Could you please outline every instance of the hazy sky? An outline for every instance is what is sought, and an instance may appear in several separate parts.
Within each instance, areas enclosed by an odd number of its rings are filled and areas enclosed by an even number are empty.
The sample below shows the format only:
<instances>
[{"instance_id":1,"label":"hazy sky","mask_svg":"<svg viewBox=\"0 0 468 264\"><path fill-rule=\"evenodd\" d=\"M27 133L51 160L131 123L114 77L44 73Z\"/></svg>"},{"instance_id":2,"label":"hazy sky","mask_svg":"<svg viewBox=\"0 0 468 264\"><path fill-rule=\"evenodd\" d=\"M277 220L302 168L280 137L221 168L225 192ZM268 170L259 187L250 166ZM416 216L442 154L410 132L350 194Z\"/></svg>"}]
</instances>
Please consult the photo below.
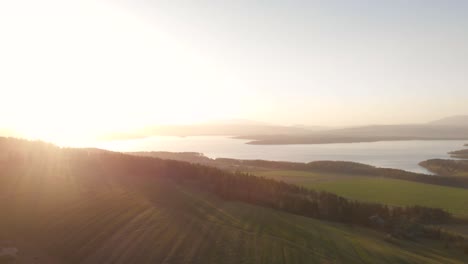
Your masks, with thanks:
<instances>
[{"instance_id":1,"label":"hazy sky","mask_svg":"<svg viewBox=\"0 0 468 264\"><path fill-rule=\"evenodd\" d=\"M275 123L322 125L351 125L371 123L401 123L422 122L450 115L468 113L468 1L395 0L341 1L255 1L251 0L223 1L153 1L149 0L103 1L16 0L0 2L0 121L4 126L46 134L54 131L62 133L64 128L79 133L126 128L143 124L197 122L213 119L244 118Z\"/></svg>"}]
</instances>

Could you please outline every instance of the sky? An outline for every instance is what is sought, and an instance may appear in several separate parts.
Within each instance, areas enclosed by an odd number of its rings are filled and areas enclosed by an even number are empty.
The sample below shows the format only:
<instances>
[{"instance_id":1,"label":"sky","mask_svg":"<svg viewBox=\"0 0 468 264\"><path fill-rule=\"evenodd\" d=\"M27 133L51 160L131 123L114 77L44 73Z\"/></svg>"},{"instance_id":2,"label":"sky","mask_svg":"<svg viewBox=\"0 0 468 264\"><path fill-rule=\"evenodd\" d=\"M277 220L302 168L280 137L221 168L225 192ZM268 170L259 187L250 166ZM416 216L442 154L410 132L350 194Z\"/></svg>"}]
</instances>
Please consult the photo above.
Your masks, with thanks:
<instances>
[{"instance_id":1,"label":"sky","mask_svg":"<svg viewBox=\"0 0 468 264\"><path fill-rule=\"evenodd\" d=\"M248 0L228 1L203 0L195 1L118 0L76 1L42 0L0 1L0 127L36 137L75 137L150 125L174 123L192 123L223 119L240 118L287 125L296 124L330 126L409 123L425 122L451 115L468 114L468 1L405 0L379 1L375 0L271 1Z\"/></svg>"}]
</instances>

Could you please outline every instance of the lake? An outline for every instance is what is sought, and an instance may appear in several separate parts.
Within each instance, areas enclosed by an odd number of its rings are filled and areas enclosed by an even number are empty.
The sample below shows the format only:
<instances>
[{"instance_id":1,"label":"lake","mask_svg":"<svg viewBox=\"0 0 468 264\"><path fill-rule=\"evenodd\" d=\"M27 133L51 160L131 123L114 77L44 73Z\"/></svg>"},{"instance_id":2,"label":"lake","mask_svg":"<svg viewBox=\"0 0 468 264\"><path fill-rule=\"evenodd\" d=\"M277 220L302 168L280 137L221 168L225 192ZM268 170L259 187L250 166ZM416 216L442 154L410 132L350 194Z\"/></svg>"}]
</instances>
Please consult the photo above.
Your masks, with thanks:
<instances>
[{"instance_id":1,"label":"lake","mask_svg":"<svg viewBox=\"0 0 468 264\"><path fill-rule=\"evenodd\" d=\"M466 141L451 140L427 141L418 140L410 141L389 141L366 143L307 144L291 145L251 145L245 144L248 140L217 136L175 137L167 136L158 136L148 138L100 143L97 147L110 150L126 152L137 151L200 152L211 158L221 157L240 159L259 159L279 161L307 162L321 160L334 160L358 162L375 166L393 168L416 172L427 173L429 172L417 164L421 161L434 158L449 158L447 152L462 149Z\"/></svg>"}]
</instances>

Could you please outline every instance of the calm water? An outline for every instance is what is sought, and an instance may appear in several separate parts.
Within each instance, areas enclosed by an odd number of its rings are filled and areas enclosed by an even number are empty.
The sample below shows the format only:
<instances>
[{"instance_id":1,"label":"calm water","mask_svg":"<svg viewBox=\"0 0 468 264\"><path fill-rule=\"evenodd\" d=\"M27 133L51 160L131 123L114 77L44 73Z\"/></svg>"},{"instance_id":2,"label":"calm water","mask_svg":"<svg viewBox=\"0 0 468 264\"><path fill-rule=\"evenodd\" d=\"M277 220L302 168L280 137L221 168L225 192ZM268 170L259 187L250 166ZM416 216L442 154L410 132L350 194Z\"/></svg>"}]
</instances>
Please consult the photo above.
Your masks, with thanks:
<instances>
[{"instance_id":1,"label":"calm water","mask_svg":"<svg viewBox=\"0 0 468 264\"><path fill-rule=\"evenodd\" d=\"M428 172L417 164L421 161L433 158L449 158L447 152L463 148L467 141L401 141L362 143L319 144L315 145L308 144L296 145L248 145L244 143L249 141L224 137L203 136L195 137L175 137L159 136L150 138L131 140L106 142L99 145L98 147L116 151L145 151L200 152L211 158L223 157L241 159L259 159L283 161L306 162L320 160L330 160L353 161L383 167L402 169L410 171L427 173Z\"/></svg>"}]
</instances>

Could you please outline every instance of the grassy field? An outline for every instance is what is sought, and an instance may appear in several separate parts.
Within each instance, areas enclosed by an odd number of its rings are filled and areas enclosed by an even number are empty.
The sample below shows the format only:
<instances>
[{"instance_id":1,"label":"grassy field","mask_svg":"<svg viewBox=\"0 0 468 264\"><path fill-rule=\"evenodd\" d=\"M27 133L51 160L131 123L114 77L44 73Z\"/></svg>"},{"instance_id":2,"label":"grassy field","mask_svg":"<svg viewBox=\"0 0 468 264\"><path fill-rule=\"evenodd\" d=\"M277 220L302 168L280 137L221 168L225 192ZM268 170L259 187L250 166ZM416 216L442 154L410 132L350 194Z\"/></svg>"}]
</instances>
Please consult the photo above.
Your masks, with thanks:
<instances>
[{"instance_id":1,"label":"grassy field","mask_svg":"<svg viewBox=\"0 0 468 264\"><path fill-rule=\"evenodd\" d=\"M269 171L256 173L257 175L282 180L286 182L297 184L314 189L328 191L349 198L358 200L404 206L409 205L420 205L424 206L442 208L456 215L461 216L468 217L468 189L455 188L435 185L426 184L394 179L350 176L335 174L324 174L312 172L290 171Z\"/></svg>"},{"instance_id":2,"label":"grassy field","mask_svg":"<svg viewBox=\"0 0 468 264\"><path fill-rule=\"evenodd\" d=\"M3 223L5 238L12 240L22 240L30 243L42 245L42 250L53 256L56 263L320 263L466 263L468 259L463 253L455 249L444 249L443 244L424 241L414 242L401 240L390 242L384 241L384 234L361 228L329 223L263 208L225 201L190 189L185 189L167 182L154 182L159 185L137 190L124 190L117 188L100 193L82 194L66 206L42 208L40 205L30 212L15 212L16 228L12 228L12 223ZM47 215L39 212L46 209ZM11 218L15 213L9 212Z\"/></svg>"},{"instance_id":3,"label":"grassy field","mask_svg":"<svg viewBox=\"0 0 468 264\"><path fill-rule=\"evenodd\" d=\"M320 182L329 181L334 181L338 180L355 178L360 176L355 175L332 173L315 172L307 171L283 170L270 170L266 171L255 171L250 173L259 176L288 182L293 183L303 184Z\"/></svg>"},{"instance_id":4,"label":"grassy field","mask_svg":"<svg viewBox=\"0 0 468 264\"><path fill-rule=\"evenodd\" d=\"M223 200L186 185L182 186L164 177L143 177L139 175L128 175L120 171L108 171L104 166L95 166L93 170L73 165L73 160L65 160L46 156L42 162L28 162L12 169L0 162L0 241L9 240L20 249L19 263L209 263L319 263L413 263L468 263L468 257L461 250L450 247L446 250L443 243L432 241L386 240L385 234L363 228L311 219L261 207Z\"/></svg>"}]
</instances>

